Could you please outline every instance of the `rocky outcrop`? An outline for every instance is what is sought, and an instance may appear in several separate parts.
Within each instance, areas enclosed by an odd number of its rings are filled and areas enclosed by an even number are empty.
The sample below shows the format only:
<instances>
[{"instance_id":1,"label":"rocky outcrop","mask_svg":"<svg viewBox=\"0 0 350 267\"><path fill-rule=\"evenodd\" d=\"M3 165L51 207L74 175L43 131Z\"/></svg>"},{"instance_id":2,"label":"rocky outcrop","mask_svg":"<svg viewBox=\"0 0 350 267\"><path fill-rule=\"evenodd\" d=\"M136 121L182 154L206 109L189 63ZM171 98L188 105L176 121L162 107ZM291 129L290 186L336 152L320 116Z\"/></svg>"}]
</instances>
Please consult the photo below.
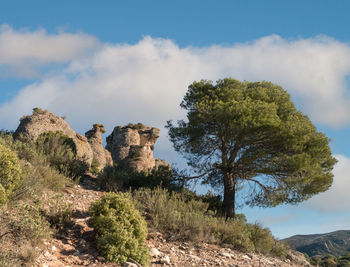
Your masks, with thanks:
<instances>
[{"instance_id":1,"label":"rocky outcrop","mask_svg":"<svg viewBox=\"0 0 350 267\"><path fill-rule=\"evenodd\" d=\"M86 132L85 135L90 145L93 152L93 160L97 163L98 167L97 166L98 170L102 170L104 167L108 166L113 165L112 156L111 158L111 153L103 147L102 134L106 132L105 127L101 124L94 124L92 129Z\"/></svg>"},{"instance_id":2,"label":"rocky outcrop","mask_svg":"<svg viewBox=\"0 0 350 267\"><path fill-rule=\"evenodd\" d=\"M110 151L114 162L119 163L125 163L138 171L149 171L160 166L170 166L169 163L162 160L155 159L153 156L153 150L155 142L159 137L160 129L151 127L140 124L130 124L126 126L116 126L113 131L107 138L107 144L106 149Z\"/></svg>"},{"instance_id":3,"label":"rocky outcrop","mask_svg":"<svg viewBox=\"0 0 350 267\"><path fill-rule=\"evenodd\" d=\"M93 152L87 138L86 137L75 132L63 118L57 116L51 112L46 110L44 111L40 109L36 108L33 110L33 114L29 116L25 116L20 119L20 123L17 129L14 134L15 139L22 135L26 138L35 141L42 133L51 131L53 132L60 131L64 134L73 139L76 146L77 151L77 155L82 159L90 166L92 162L93 158Z\"/></svg>"},{"instance_id":4,"label":"rocky outcrop","mask_svg":"<svg viewBox=\"0 0 350 267\"><path fill-rule=\"evenodd\" d=\"M14 134L14 139L22 135L24 137L34 141L43 133L51 131L54 132L59 131L73 139L76 146L78 156L82 159L90 166L94 158L98 166L98 170L102 170L105 166L113 165L113 161L117 163L124 163L138 171L148 171L161 166L165 166L170 168L170 164L163 160L153 158L153 150L155 142L159 138L160 130L157 128L146 126L140 124L130 124L126 126L116 126L113 131L107 138L107 144L106 149L103 147L102 134L107 132L102 124L94 124L92 129L86 132L84 136L75 132L65 120L49 111L35 108L32 115L21 117L19 125Z\"/></svg>"}]
</instances>

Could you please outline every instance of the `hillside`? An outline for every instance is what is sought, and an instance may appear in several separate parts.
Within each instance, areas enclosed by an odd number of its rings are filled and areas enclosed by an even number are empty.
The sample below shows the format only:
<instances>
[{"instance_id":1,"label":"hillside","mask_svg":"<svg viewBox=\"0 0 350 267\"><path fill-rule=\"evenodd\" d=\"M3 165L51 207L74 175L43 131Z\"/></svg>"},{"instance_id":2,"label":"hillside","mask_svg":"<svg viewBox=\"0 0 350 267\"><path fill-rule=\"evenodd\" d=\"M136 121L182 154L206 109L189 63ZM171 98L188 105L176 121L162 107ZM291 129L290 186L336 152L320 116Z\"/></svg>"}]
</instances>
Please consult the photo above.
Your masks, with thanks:
<instances>
[{"instance_id":1,"label":"hillside","mask_svg":"<svg viewBox=\"0 0 350 267\"><path fill-rule=\"evenodd\" d=\"M64 200L72 205L73 215L70 222L71 227L67 227L58 232L53 238L45 240L43 245L38 250L39 255L34 266L46 267L81 266L121 266L114 263L105 262L107 261L99 255L95 246L95 242L92 229L87 225L87 220L89 219L88 208L92 202L100 198L106 192L101 192L96 184L96 179L86 175L79 185L72 188L67 188L64 193ZM164 266L175 266L179 267L188 266L255 266L266 267L271 266L288 267L309 266L303 255L295 251L291 251L287 258L283 260L269 256L251 253L244 253L234 250L216 245L203 242L181 242L166 234L155 231L150 231L147 240L147 245L150 249L151 253L151 267ZM123 266L135 267L140 265L132 265L131 263Z\"/></svg>"},{"instance_id":2,"label":"hillside","mask_svg":"<svg viewBox=\"0 0 350 267\"><path fill-rule=\"evenodd\" d=\"M341 256L350 251L350 230L341 230L333 232L323 234L303 235L297 235L287 238L283 240L287 243L294 249L301 252L309 255L310 257L318 255L325 255L329 254L337 256Z\"/></svg>"},{"instance_id":3,"label":"hillside","mask_svg":"<svg viewBox=\"0 0 350 267\"><path fill-rule=\"evenodd\" d=\"M16 132L1 131L0 136L0 172L0 267L17 266L57 267L62 266L141 266L137 261L144 266L297 266L310 266L302 253L290 250L286 245L276 240L269 229L256 224L247 223L244 215L234 220L226 220L221 212L222 204L216 195L208 194L203 196L197 195L177 182L175 174L168 163L153 157L154 144L159 136L159 129L138 124L131 124L115 127L112 134L107 138L107 149L104 148L101 135L105 130L102 124L95 124L84 136L75 132L64 119L48 111L34 108L32 115L22 117Z\"/></svg>"}]
</instances>

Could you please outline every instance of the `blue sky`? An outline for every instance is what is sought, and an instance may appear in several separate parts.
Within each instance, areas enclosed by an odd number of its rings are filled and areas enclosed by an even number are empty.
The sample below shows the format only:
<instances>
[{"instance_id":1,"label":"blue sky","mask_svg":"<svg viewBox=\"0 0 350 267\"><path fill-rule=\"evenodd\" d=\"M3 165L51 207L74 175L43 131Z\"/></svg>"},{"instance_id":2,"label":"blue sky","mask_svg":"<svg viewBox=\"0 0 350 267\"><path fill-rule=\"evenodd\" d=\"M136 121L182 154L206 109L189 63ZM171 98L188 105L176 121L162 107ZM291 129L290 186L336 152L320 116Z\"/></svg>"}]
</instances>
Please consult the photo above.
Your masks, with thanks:
<instances>
[{"instance_id":1,"label":"blue sky","mask_svg":"<svg viewBox=\"0 0 350 267\"><path fill-rule=\"evenodd\" d=\"M157 143L156 155L181 166L184 161L173 150L166 137L166 131L162 128L167 120L182 118L185 114L179 109L179 104L188 86L192 81L204 78L214 80L229 76L243 80L268 80L281 85L289 91L297 107L309 116L319 129L332 139L331 147L339 162L334 171L334 184L329 191L297 206L282 206L272 209L244 208L239 211L246 214L250 222L257 221L270 228L275 235L281 238L296 234L318 233L342 229L350 229L350 195L346 192L350 185L350 115L349 79L350 71L350 36L347 27L350 23L349 11L350 1L207 1L203 0L193 1L60 1L9 1L0 5L0 128L15 129L21 116L30 113L32 108L38 106L49 109L60 115L65 115L73 128L82 133L89 129L93 123L102 122L110 132L114 126L139 121L162 129L162 136Z\"/></svg>"}]
</instances>

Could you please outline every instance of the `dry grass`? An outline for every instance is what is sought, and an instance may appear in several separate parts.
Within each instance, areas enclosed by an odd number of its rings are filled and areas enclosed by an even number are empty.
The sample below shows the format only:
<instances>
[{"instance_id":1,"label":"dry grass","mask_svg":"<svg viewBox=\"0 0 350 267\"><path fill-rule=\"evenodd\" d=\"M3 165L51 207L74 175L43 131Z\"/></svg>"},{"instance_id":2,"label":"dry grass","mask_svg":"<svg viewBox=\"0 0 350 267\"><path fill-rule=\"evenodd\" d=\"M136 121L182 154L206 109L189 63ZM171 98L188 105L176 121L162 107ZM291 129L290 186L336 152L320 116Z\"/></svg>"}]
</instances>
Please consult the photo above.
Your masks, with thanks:
<instances>
[{"instance_id":1,"label":"dry grass","mask_svg":"<svg viewBox=\"0 0 350 267\"><path fill-rule=\"evenodd\" d=\"M145 215L148 220L149 227L167 233L180 240L198 242L214 243L229 247L244 252L254 252L281 257L285 257L288 252L288 248L284 245L276 241L269 230L257 224L248 224L243 220L231 220L225 221L225 219L208 210L208 204L199 199L188 199L188 195L184 195L180 193L170 193L165 189L157 188L153 190L147 189L141 189L133 192L133 197L136 207Z\"/></svg>"}]
</instances>

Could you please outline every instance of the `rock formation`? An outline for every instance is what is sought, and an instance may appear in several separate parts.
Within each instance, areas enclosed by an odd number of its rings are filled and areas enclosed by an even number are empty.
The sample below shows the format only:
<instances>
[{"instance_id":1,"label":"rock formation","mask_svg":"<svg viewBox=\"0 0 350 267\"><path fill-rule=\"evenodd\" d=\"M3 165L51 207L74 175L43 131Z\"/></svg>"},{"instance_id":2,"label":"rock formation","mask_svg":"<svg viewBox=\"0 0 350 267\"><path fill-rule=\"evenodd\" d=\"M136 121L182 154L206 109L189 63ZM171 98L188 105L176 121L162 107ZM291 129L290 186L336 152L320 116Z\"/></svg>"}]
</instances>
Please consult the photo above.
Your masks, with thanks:
<instances>
[{"instance_id":1,"label":"rock formation","mask_svg":"<svg viewBox=\"0 0 350 267\"><path fill-rule=\"evenodd\" d=\"M134 168L138 171L149 171L160 166L170 166L169 163L162 160L155 159L153 156L153 151L154 145L160 134L160 129L146 126L140 124L130 124L126 126L116 126L113 131L107 138L107 144L106 149L110 151L113 159L117 163L123 162Z\"/></svg>"},{"instance_id":2,"label":"rock formation","mask_svg":"<svg viewBox=\"0 0 350 267\"><path fill-rule=\"evenodd\" d=\"M112 156L111 158L111 153L103 147L102 134L106 132L105 127L101 124L94 124L92 129L86 132L85 135L92 149L93 153L93 160L97 162L98 166L98 169L101 170L105 167L108 166L113 165Z\"/></svg>"},{"instance_id":3,"label":"rock formation","mask_svg":"<svg viewBox=\"0 0 350 267\"><path fill-rule=\"evenodd\" d=\"M153 158L153 150L155 142L159 137L160 131L159 129L139 124L115 127L112 133L107 138L107 143L106 150L103 146L102 135L106 130L102 124L94 124L92 129L86 132L84 136L75 132L63 118L57 116L49 111L35 108L32 115L21 117L19 126L14 134L14 138L18 138L21 135L31 140L35 141L42 133L51 131L53 132L60 131L64 134L73 139L76 146L78 156L91 166L93 159L98 163L98 169L102 170L105 166L112 165L113 161L117 163L125 163L138 171L147 171L164 166L170 167L170 164L163 160Z\"/></svg>"},{"instance_id":4,"label":"rock formation","mask_svg":"<svg viewBox=\"0 0 350 267\"><path fill-rule=\"evenodd\" d=\"M93 152L87 138L75 132L63 118L57 116L51 112L47 110L44 111L40 109L37 108L33 109L33 114L29 116L25 116L20 119L20 123L17 129L14 134L14 138L17 138L21 135L31 140L35 141L41 133L52 131L53 132L60 131L64 134L73 139L76 146L77 151L77 155L81 158L90 166L92 162L93 158Z\"/></svg>"}]
</instances>

